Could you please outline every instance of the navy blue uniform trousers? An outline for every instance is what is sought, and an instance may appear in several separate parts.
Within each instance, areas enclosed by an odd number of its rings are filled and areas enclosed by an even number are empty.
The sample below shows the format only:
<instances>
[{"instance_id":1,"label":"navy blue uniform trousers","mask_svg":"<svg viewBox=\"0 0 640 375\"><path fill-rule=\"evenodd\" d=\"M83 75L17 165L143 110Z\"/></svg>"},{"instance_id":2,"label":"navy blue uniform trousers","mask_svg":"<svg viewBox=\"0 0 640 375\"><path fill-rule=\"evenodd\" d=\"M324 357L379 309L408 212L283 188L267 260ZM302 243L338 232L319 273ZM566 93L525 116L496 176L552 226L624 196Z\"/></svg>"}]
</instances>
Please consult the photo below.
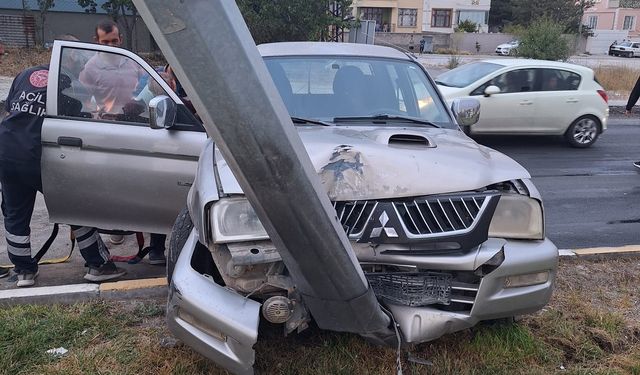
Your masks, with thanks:
<instances>
[{"instance_id":1,"label":"navy blue uniform trousers","mask_svg":"<svg viewBox=\"0 0 640 375\"><path fill-rule=\"evenodd\" d=\"M2 202L1 207L4 219L5 234L9 258L14 265L16 272L36 272L38 268L37 262L32 256L30 237L30 223L34 208L37 191L42 192L41 170L37 164L0 161L0 183L2 187ZM95 228L75 226L70 226L76 238L81 254L89 267L97 268L109 260L109 253Z\"/></svg>"}]
</instances>

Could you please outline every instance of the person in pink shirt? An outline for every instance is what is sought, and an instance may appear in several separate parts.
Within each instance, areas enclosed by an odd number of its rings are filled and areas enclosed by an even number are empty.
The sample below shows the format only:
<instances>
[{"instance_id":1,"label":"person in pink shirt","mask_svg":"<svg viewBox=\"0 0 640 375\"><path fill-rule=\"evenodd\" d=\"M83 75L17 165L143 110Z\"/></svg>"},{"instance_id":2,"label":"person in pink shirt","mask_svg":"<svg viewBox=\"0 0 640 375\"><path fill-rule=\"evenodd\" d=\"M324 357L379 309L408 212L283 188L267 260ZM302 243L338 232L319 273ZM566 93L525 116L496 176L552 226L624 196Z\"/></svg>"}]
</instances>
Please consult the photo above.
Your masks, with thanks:
<instances>
[{"instance_id":1,"label":"person in pink shirt","mask_svg":"<svg viewBox=\"0 0 640 375\"><path fill-rule=\"evenodd\" d=\"M88 61L79 77L80 81L93 96L97 106L97 111L100 117L107 115L117 115L125 113L125 107L132 102L135 96L135 91L140 78L145 74L143 69L132 60L126 57L111 53L97 53ZM96 27L94 39L99 44L118 47L122 44L122 37L116 24L111 21L105 21Z\"/></svg>"}]
</instances>

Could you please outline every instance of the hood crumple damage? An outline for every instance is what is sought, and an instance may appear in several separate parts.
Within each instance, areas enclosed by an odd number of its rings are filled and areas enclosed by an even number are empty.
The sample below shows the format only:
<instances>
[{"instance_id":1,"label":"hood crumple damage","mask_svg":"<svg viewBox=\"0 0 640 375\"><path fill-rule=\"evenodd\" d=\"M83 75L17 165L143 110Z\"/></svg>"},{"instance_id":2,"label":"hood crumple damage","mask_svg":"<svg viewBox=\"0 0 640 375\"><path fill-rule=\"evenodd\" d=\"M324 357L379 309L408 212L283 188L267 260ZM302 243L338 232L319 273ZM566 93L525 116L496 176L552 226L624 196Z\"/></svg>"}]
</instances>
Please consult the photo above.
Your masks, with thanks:
<instances>
[{"instance_id":1,"label":"hood crumple damage","mask_svg":"<svg viewBox=\"0 0 640 375\"><path fill-rule=\"evenodd\" d=\"M496 151L478 144L457 130L390 127L341 126L337 127L299 127L299 134L329 196L332 201L366 200L439 194L480 189L494 183L515 179L531 178L529 173L512 159ZM216 151L216 161L224 194L242 194L241 189L220 153ZM416 137L425 142L415 142Z\"/></svg>"}]
</instances>

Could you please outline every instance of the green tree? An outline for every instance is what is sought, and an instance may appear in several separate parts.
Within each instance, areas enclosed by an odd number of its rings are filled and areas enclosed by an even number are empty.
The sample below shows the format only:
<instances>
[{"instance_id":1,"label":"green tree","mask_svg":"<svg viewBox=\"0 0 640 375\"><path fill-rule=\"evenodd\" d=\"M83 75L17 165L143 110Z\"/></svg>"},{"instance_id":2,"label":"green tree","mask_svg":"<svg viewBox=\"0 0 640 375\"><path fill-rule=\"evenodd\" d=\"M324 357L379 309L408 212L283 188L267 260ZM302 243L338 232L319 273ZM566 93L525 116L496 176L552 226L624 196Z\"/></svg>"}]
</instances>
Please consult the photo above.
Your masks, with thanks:
<instances>
[{"instance_id":1,"label":"green tree","mask_svg":"<svg viewBox=\"0 0 640 375\"><path fill-rule=\"evenodd\" d=\"M529 26L532 21L541 17L548 17L564 25L564 31L567 33L577 33L580 28L581 20L585 10L591 7L595 4L595 0L492 0L489 18L489 24L490 28L497 28L502 31L505 26L514 25Z\"/></svg>"},{"instance_id":2,"label":"green tree","mask_svg":"<svg viewBox=\"0 0 640 375\"><path fill-rule=\"evenodd\" d=\"M40 43L43 47L45 43L45 31L46 19L48 12L51 8L55 6L54 0L37 0L38 9L38 13L40 33Z\"/></svg>"},{"instance_id":3,"label":"green tree","mask_svg":"<svg viewBox=\"0 0 640 375\"><path fill-rule=\"evenodd\" d=\"M477 31L477 26L473 21L469 20L465 20L460 22L459 23L455 29L456 32L464 32L473 33Z\"/></svg>"},{"instance_id":4,"label":"green tree","mask_svg":"<svg viewBox=\"0 0 640 375\"><path fill-rule=\"evenodd\" d=\"M125 44L128 50L137 50L137 46L135 43L135 38L133 37L135 30L138 12L133 3L132 0L109 0L101 4L101 7L109 16L112 20L120 25L125 38ZM84 8L87 13L96 13L97 8L97 4L96 0L77 0L77 3Z\"/></svg>"},{"instance_id":5,"label":"green tree","mask_svg":"<svg viewBox=\"0 0 640 375\"><path fill-rule=\"evenodd\" d=\"M330 1L322 0L235 0L239 7L254 39L257 44L269 42L319 40L327 35L330 26L341 28L346 27L349 22L349 16L345 13L351 4L351 0ZM329 10L332 4L338 4L344 11L340 14L335 14Z\"/></svg>"},{"instance_id":6,"label":"green tree","mask_svg":"<svg viewBox=\"0 0 640 375\"><path fill-rule=\"evenodd\" d=\"M563 26L563 32L568 33L577 33L580 27L583 14L585 9L591 7L595 4L595 0L511 0L511 9L513 16L514 23L525 26L531 25L532 21L543 17L548 18Z\"/></svg>"},{"instance_id":7,"label":"green tree","mask_svg":"<svg viewBox=\"0 0 640 375\"><path fill-rule=\"evenodd\" d=\"M566 39L563 39L564 25L548 17L544 17L536 20L527 28L523 32L520 36L520 44L517 55L530 58L548 60L566 60L569 56L569 47Z\"/></svg>"},{"instance_id":8,"label":"green tree","mask_svg":"<svg viewBox=\"0 0 640 375\"><path fill-rule=\"evenodd\" d=\"M503 31L504 26L511 25L514 21L514 17L513 13L514 9L513 0L492 0L489 15L489 27L492 29L497 29Z\"/></svg>"}]
</instances>

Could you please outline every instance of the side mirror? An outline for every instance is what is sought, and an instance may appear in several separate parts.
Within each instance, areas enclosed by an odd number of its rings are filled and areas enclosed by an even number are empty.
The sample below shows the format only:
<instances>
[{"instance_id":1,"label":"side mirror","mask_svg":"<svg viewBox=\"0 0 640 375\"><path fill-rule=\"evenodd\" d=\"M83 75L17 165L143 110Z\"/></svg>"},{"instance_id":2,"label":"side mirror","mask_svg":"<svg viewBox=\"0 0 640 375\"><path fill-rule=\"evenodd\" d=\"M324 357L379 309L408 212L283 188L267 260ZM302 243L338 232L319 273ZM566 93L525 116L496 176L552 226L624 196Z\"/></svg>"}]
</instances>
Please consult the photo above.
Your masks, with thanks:
<instances>
[{"instance_id":1,"label":"side mirror","mask_svg":"<svg viewBox=\"0 0 640 375\"><path fill-rule=\"evenodd\" d=\"M484 91L485 96L488 97L492 95L500 93L501 91L499 87L494 85L489 85L491 86L486 87Z\"/></svg>"},{"instance_id":2,"label":"side mirror","mask_svg":"<svg viewBox=\"0 0 640 375\"><path fill-rule=\"evenodd\" d=\"M152 129L167 129L173 126L174 124L177 112L177 104L166 95L159 95L150 100L149 105L149 124Z\"/></svg>"},{"instance_id":3,"label":"side mirror","mask_svg":"<svg viewBox=\"0 0 640 375\"><path fill-rule=\"evenodd\" d=\"M478 122L480 114L480 103L477 99L473 98L459 98L452 101L451 109L457 121L460 126L470 126L475 124Z\"/></svg>"}]
</instances>

